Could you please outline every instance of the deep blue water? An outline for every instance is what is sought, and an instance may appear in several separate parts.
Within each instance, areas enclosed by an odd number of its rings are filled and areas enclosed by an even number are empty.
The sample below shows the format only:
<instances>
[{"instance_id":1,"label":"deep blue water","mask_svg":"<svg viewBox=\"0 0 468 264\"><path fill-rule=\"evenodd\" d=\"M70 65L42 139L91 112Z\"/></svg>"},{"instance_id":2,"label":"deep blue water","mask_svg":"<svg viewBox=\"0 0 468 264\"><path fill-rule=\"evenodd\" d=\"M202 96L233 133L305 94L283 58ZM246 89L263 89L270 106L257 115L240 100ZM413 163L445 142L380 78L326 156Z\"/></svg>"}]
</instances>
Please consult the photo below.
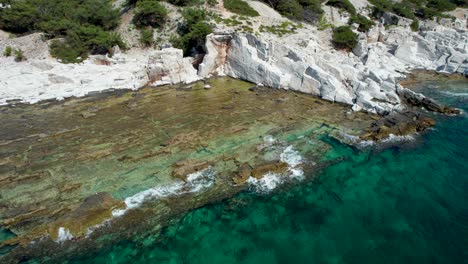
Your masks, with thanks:
<instances>
[{"instance_id":1,"label":"deep blue water","mask_svg":"<svg viewBox=\"0 0 468 264\"><path fill-rule=\"evenodd\" d=\"M229 200L192 211L159 234L136 236L130 241L123 241L100 251L98 255L86 255L71 261L77 263L309 263L468 263L468 117L464 115L451 117L435 115L437 122L435 129L421 136L417 142L403 143L382 151L370 150L361 151L330 141L334 146L331 155L345 158L342 162L333 165L321 172L319 176L292 186L281 188L269 194L243 193ZM468 84L465 80L441 83L421 84L419 90L443 102L468 111Z\"/></svg>"}]
</instances>

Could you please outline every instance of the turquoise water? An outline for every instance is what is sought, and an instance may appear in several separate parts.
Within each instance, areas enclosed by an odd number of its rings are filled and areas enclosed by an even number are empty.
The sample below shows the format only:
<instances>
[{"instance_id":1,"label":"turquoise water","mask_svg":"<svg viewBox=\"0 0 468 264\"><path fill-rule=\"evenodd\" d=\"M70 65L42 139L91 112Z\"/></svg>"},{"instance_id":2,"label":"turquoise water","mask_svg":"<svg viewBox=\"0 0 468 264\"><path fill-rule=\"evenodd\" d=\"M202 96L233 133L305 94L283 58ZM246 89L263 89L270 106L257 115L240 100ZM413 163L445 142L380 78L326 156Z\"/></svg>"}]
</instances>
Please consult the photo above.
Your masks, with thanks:
<instances>
[{"instance_id":1,"label":"turquoise water","mask_svg":"<svg viewBox=\"0 0 468 264\"><path fill-rule=\"evenodd\" d=\"M388 149L360 151L327 139L334 147L330 155L345 158L342 162L331 166L321 172L319 176L292 186L285 186L267 194L257 194L252 191L243 193L229 200L192 211L165 229L162 234L139 235L101 250L99 254L86 255L75 258L69 263L282 263L468 263L468 135L468 119L465 115L453 117L434 115L438 123L434 130L424 135L416 142L401 143ZM449 83L421 84L420 90L453 106L468 110L468 85L466 81L454 81ZM434 87L444 85L443 91Z\"/></svg>"}]
</instances>

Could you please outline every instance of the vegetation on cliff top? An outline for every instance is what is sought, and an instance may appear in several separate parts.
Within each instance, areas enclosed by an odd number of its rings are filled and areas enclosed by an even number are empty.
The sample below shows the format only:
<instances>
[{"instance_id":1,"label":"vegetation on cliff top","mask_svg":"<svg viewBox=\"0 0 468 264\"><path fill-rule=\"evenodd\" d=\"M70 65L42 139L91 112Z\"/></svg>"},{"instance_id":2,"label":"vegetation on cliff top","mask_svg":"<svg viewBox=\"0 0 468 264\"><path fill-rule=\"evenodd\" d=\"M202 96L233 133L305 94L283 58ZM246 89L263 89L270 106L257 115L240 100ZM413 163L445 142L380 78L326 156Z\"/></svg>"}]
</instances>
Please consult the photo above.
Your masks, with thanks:
<instances>
[{"instance_id":1,"label":"vegetation on cliff top","mask_svg":"<svg viewBox=\"0 0 468 264\"><path fill-rule=\"evenodd\" d=\"M317 22L320 18L323 13L320 0L261 0L276 10L281 14L291 19L310 22Z\"/></svg>"},{"instance_id":2,"label":"vegetation on cliff top","mask_svg":"<svg viewBox=\"0 0 468 264\"><path fill-rule=\"evenodd\" d=\"M212 32L212 26L205 21L208 16L208 14L204 9L194 8L189 7L184 9L182 14L184 19L183 25L179 28L178 32L179 36L176 36L171 39L172 44L177 48L183 49L185 55L191 55L192 52L199 53L203 53L203 47L205 43L206 36Z\"/></svg>"},{"instance_id":3,"label":"vegetation on cliff top","mask_svg":"<svg viewBox=\"0 0 468 264\"><path fill-rule=\"evenodd\" d=\"M11 8L0 9L0 29L18 34L22 34L34 32L45 32L47 38L61 38L61 41L57 41L52 46L51 53L65 62L78 62L87 57L88 53L97 54L102 54L110 52L112 47L117 45L125 49L125 45L118 34L110 32L118 25L120 15L118 11L112 8L111 0L12 0L7 1ZM67 49L74 49L70 51Z\"/></svg>"},{"instance_id":4,"label":"vegetation on cliff top","mask_svg":"<svg viewBox=\"0 0 468 264\"><path fill-rule=\"evenodd\" d=\"M457 6L466 7L468 6L468 2L465 0L404 0L400 2L393 2L389 0L369 0L370 3L374 5L373 10L373 14L375 17L379 17L385 12L392 12L398 15L414 20L418 18L426 19L441 18L451 18L442 12L450 11L454 10Z\"/></svg>"},{"instance_id":5,"label":"vegetation on cliff top","mask_svg":"<svg viewBox=\"0 0 468 264\"><path fill-rule=\"evenodd\" d=\"M167 17L168 12L167 12L166 8L157 1L151 0L141 0L136 3L135 15L133 19L133 23L139 28L148 27L160 27L164 24Z\"/></svg>"},{"instance_id":6,"label":"vegetation on cliff top","mask_svg":"<svg viewBox=\"0 0 468 264\"><path fill-rule=\"evenodd\" d=\"M230 11L234 13L236 13L242 15L256 17L254 16L259 16L259 13L255 10L246 2L242 0L224 0L224 7Z\"/></svg>"}]
</instances>

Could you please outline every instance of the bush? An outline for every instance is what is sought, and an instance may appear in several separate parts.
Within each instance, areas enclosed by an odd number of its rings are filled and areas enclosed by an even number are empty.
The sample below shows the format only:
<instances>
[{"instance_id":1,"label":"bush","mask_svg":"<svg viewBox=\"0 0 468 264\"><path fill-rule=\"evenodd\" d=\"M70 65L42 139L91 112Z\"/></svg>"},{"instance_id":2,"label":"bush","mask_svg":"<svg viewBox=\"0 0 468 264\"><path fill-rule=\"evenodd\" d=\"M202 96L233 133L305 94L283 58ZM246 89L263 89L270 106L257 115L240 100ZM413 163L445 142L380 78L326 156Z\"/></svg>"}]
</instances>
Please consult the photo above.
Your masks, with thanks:
<instances>
[{"instance_id":1,"label":"bush","mask_svg":"<svg viewBox=\"0 0 468 264\"><path fill-rule=\"evenodd\" d=\"M451 11L455 9L456 7L456 5L452 3L447 0L429 0L426 6L440 12Z\"/></svg>"},{"instance_id":2,"label":"bush","mask_svg":"<svg viewBox=\"0 0 468 264\"><path fill-rule=\"evenodd\" d=\"M303 7L304 11L303 12L302 17L298 18L308 22L312 22L314 23L319 21L320 20L321 16L324 12L322 8L321 9L321 4L320 0L299 0L299 2Z\"/></svg>"},{"instance_id":3,"label":"bush","mask_svg":"<svg viewBox=\"0 0 468 264\"><path fill-rule=\"evenodd\" d=\"M15 60L16 62L20 62L24 60L25 60L25 58L23 54L23 51L20 49L16 49L15 52Z\"/></svg>"},{"instance_id":4,"label":"bush","mask_svg":"<svg viewBox=\"0 0 468 264\"><path fill-rule=\"evenodd\" d=\"M303 14L303 7L295 0L284 0L280 1L276 8L278 12L287 17L295 19L301 18Z\"/></svg>"},{"instance_id":5,"label":"bush","mask_svg":"<svg viewBox=\"0 0 468 264\"><path fill-rule=\"evenodd\" d=\"M1 9L0 12L0 27L4 30L9 31L15 33L23 33L34 30L36 25L41 19L37 9L34 5L31 4L26 1L18 1L11 4L11 8Z\"/></svg>"},{"instance_id":6,"label":"bush","mask_svg":"<svg viewBox=\"0 0 468 264\"><path fill-rule=\"evenodd\" d=\"M204 4L202 3L205 1L201 0L168 0L169 3L179 6L191 6ZM213 3L213 0L210 1L210 0L207 1ZM217 0L214 0L215 1Z\"/></svg>"},{"instance_id":7,"label":"bush","mask_svg":"<svg viewBox=\"0 0 468 264\"><path fill-rule=\"evenodd\" d=\"M370 3L374 5L373 10L373 15L377 17L381 16L384 12L391 10L393 4L394 3L388 0L369 0Z\"/></svg>"},{"instance_id":8,"label":"bush","mask_svg":"<svg viewBox=\"0 0 468 264\"><path fill-rule=\"evenodd\" d=\"M350 24L354 23L359 24L358 30L362 32L366 32L375 24L374 22L359 14L352 16L349 21Z\"/></svg>"},{"instance_id":9,"label":"bush","mask_svg":"<svg viewBox=\"0 0 468 264\"><path fill-rule=\"evenodd\" d=\"M353 4L347 0L329 0L326 4L330 6L332 6L346 10L346 11L352 15L354 15L356 14L356 10Z\"/></svg>"},{"instance_id":10,"label":"bush","mask_svg":"<svg viewBox=\"0 0 468 264\"><path fill-rule=\"evenodd\" d=\"M212 33L212 28L209 24L204 21L208 15L206 11L202 9L192 8L187 8L183 10L182 14L184 18L184 24L178 31L180 37L174 37L170 40L174 46L183 50L185 55L190 55L192 48L199 52L203 52L203 48L205 43L206 37L208 34Z\"/></svg>"},{"instance_id":11,"label":"bush","mask_svg":"<svg viewBox=\"0 0 468 264\"><path fill-rule=\"evenodd\" d=\"M0 29L22 34L37 31L43 31L49 39L56 38L62 38L63 42L53 42L56 44L50 47L53 56L61 59L65 62L76 62L76 57L86 57L88 52L95 53L100 53L109 52L112 45L118 45L122 48L126 48L119 35L109 32L117 26L120 18L119 12L112 8L112 0L17 0L10 2L12 8L0 9Z\"/></svg>"},{"instance_id":12,"label":"bush","mask_svg":"<svg viewBox=\"0 0 468 264\"><path fill-rule=\"evenodd\" d=\"M440 18L448 16L442 13L442 12L454 10L459 3L455 1L466 1L464 0L404 0L400 2L396 2L394 3L388 0L370 0L368 1L374 5L373 12L374 17L379 17L385 12L392 12L400 16L408 18L414 20L418 17L425 19L432 19L436 17Z\"/></svg>"},{"instance_id":13,"label":"bush","mask_svg":"<svg viewBox=\"0 0 468 264\"><path fill-rule=\"evenodd\" d=\"M142 29L140 32L141 36L140 37L140 41L144 46L148 47L152 45L153 43L153 30L151 29Z\"/></svg>"},{"instance_id":14,"label":"bush","mask_svg":"<svg viewBox=\"0 0 468 264\"><path fill-rule=\"evenodd\" d=\"M262 1L268 4L279 12L283 15L296 20L302 20L310 22L317 22L320 18L323 13L320 0L264 0Z\"/></svg>"},{"instance_id":15,"label":"bush","mask_svg":"<svg viewBox=\"0 0 468 264\"><path fill-rule=\"evenodd\" d=\"M410 5L406 3L395 3L392 7L392 11L396 14L400 16L405 17L411 19L415 19L415 16Z\"/></svg>"},{"instance_id":16,"label":"bush","mask_svg":"<svg viewBox=\"0 0 468 264\"><path fill-rule=\"evenodd\" d=\"M344 49L348 49L350 50L354 48L357 44L357 39L358 35L351 30L349 26L342 26L335 28L333 32L333 42L337 48Z\"/></svg>"},{"instance_id":17,"label":"bush","mask_svg":"<svg viewBox=\"0 0 468 264\"><path fill-rule=\"evenodd\" d=\"M3 54L5 54L3 55L7 57L11 56L12 52L12 47L10 46L6 46Z\"/></svg>"},{"instance_id":18,"label":"bush","mask_svg":"<svg viewBox=\"0 0 468 264\"><path fill-rule=\"evenodd\" d=\"M57 40L53 40L50 46L50 52L52 56L59 59L64 63L78 63L82 61L87 58L88 51L86 47L79 42L68 42Z\"/></svg>"},{"instance_id":19,"label":"bush","mask_svg":"<svg viewBox=\"0 0 468 264\"><path fill-rule=\"evenodd\" d=\"M159 27L163 25L167 16L167 12L166 8L157 1L151 0L144 0L137 2L136 6L135 15L133 19L134 24L139 28L148 26L155 27Z\"/></svg>"},{"instance_id":20,"label":"bush","mask_svg":"<svg viewBox=\"0 0 468 264\"><path fill-rule=\"evenodd\" d=\"M419 21L416 19L414 19L410 26L410 29L411 27L412 31L416 31L415 32L419 30Z\"/></svg>"},{"instance_id":21,"label":"bush","mask_svg":"<svg viewBox=\"0 0 468 264\"><path fill-rule=\"evenodd\" d=\"M230 11L234 13L235 13L247 16L251 16L256 17L254 16L259 16L259 13L254 9L246 2L242 0L224 0L224 7Z\"/></svg>"}]
</instances>

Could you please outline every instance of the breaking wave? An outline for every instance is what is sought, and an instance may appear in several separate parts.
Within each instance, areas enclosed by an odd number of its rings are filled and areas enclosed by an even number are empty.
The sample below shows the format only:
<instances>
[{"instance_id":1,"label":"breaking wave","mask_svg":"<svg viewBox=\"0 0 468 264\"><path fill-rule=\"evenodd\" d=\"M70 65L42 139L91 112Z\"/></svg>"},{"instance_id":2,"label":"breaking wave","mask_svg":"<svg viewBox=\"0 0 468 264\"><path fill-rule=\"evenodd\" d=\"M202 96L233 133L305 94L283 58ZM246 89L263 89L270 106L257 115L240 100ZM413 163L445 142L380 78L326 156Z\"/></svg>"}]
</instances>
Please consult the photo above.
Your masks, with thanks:
<instances>
[{"instance_id":1,"label":"breaking wave","mask_svg":"<svg viewBox=\"0 0 468 264\"><path fill-rule=\"evenodd\" d=\"M280 185L285 181L292 178L300 180L304 178L304 172L301 166L303 163L303 157L291 146L289 146L284 149L280 155L280 161L284 162L288 164L288 171L287 175L269 172L262 176L260 179L250 176L247 181L257 192L264 193L269 192L274 189Z\"/></svg>"},{"instance_id":2,"label":"breaking wave","mask_svg":"<svg viewBox=\"0 0 468 264\"><path fill-rule=\"evenodd\" d=\"M216 173L211 166L204 169L190 174L186 176L186 181L179 181L173 184L166 186L161 186L148 189L138 193L125 199L126 209L118 209L113 211L112 214L115 218L123 215L130 209L136 208L140 206L147 200L160 198L178 195L186 193L195 193L203 190L211 186L214 182L214 177Z\"/></svg>"},{"instance_id":3,"label":"breaking wave","mask_svg":"<svg viewBox=\"0 0 468 264\"><path fill-rule=\"evenodd\" d=\"M74 237L68 229L63 227L59 227L58 232L57 240L56 241L57 243L61 243L65 241L73 239Z\"/></svg>"}]
</instances>

